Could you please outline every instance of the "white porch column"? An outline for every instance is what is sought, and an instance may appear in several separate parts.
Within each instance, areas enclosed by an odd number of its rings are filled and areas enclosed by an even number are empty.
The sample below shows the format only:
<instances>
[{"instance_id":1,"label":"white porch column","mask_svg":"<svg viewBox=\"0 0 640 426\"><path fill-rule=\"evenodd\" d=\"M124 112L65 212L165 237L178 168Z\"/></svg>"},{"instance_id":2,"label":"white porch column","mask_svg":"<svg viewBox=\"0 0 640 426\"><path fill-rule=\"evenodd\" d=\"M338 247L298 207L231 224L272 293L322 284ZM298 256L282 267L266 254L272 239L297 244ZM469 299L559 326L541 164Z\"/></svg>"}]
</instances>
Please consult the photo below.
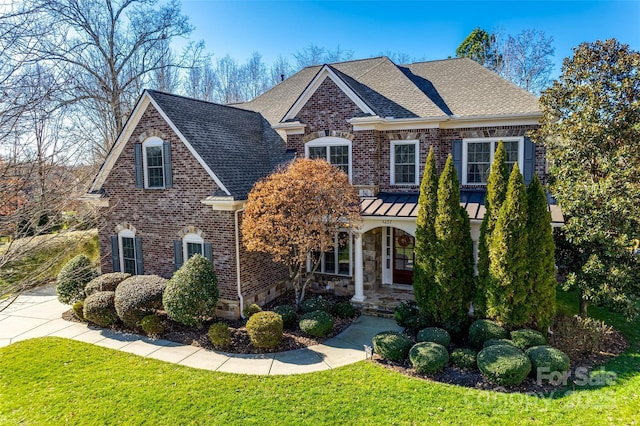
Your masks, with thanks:
<instances>
[{"instance_id":1,"label":"white porch column","mask_svg":"<svg viewBox=\"0 0 640 426\"><path fill-rule=\"evenodd\" d=\"M355 296L353 296L352 301L357 302L363 302L365 299L364 293L363 276L363 252L362 235L359 231L354 233L355 241L354 270Z\"/></svg>"}]
</instances>

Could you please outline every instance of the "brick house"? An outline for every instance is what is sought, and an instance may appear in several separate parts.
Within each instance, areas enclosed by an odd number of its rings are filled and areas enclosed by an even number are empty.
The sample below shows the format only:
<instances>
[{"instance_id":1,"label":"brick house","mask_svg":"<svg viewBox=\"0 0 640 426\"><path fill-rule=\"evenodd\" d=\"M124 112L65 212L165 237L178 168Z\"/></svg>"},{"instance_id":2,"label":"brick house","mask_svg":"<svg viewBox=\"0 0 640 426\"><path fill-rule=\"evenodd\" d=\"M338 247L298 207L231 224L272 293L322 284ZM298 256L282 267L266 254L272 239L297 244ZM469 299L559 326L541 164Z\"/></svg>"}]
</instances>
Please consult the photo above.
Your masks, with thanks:
<instances>
[{"instance_id":1,"label":"brick house","mask_svg":"<svg viewBox=\"0 0 640 426\"><path fill-rule=\"evenodd\" d=\"M411 285L419 184L429 148L433 145L440 169L451 152L461 183L461 201L470 216L473 241L477 243L484 210L484 189L497 140L503 140L510 165L517 161L527 183L536 172L544 178L546 165L544 147L535 145L526 134L537 127L540 114L537 98L467 58L399 65L384 57L305 68L252 101L237 106L224 106L153 91L144 92L85 198L99 207L99 238L102 272L118 271L153 274L169 277L193 253L200 253L212 259L219 280L220 296L218 316L238 317L243 305L268 302L285 290L286 271L264 255L244 251L239 234L244 202L253 184L296 155L325 159L344 170L361 195L362 228L323 256L319 274L324 284L338 293L353 295L354 302L364 302L368 293L382 288L408 290ZM550 206L555 225L563 221L558 208Z\"/></svg>"}]
</instances>

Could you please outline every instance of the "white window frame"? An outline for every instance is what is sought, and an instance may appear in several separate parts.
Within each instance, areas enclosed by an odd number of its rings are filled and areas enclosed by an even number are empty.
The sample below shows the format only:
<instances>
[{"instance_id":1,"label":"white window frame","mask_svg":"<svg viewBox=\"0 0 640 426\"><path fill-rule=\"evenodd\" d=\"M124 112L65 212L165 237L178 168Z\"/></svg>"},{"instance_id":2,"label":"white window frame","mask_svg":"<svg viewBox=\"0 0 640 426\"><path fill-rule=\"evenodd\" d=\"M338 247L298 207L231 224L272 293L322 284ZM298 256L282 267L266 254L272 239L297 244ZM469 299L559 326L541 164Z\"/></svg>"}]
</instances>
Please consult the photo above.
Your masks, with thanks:
<instances>
[{"instance_id":1,"label":"white window frame","mask_svg":"<svg viewBox=\"0 0 640 426\"><path fill-rule=\"evenodd\" d=\"M125 266L123 244L123 238L129 238L133 240L134 260L134 275L137 275L138 272L137 267L136 244L135 241L135 233L129 229L125 229L118 233L119 257L120 267L120 271L125 272Z\"/></svg>"},{"instance_id":2,"label":"white window frame","mask_svg":"<svg viewBox=\"0 0 640 426\"><path fill-rule=\"evenodd\" d=\"M482 138L467 138L463 139L462 148L462 168L461 172L462 176L460 178L461 185L486 186L486 183L467 183L468 143L482 142L486 142L490 143L490 168L493 163L495 150L498 141L509 142L518 141L518 158L517 162L521 173L523 172L524 160L524 136L517 136L515 137L504 137Z\"/></svg>"},{"instance_id":3,"label":"white window frame","mask_svg":"<svg viewBox=\"0 0 640 426\"><path fill-rule=\"evenodd\" d=\"M164 151L163 140L158 137L151 137L144 141L142 145L143 165L144 181L144 185L145 189L164 189L166 185L166 179L164 167ZM147 158L147 147L160 147L162 159L162 172L163 182L162 186L156 186L150 187L149 184L148 163Z\"/></svg>"},{"instance_id":4,"label":"white window frame","mask_svg":"<svg viewBox=\"0 0 640 426\"><path fill-rule=\"evenodd\" d=\"M200 244L201 248L200 254L204 257L204 242L203 238L196 234L190 233L184 236L182 240L183 252L183 264L187 262L188 258L188 243Z\"/></svg>"},{"instance_id":5,"label":"white window frame","mask_svg":"<svg viewBox=\"0 0 640 426\"><path fill-rule=\"evenodd\" d=\"M334 244L331 250L326 252L320 252L321 262L316 272L320 274L344 277L353 277L353 259L354 241L352 233L345 229L346 230L340 230L334 237ZM332 272L325 272L325 253L332 252L336 258L335 267L339 272L339 257L338 253L339 243L338 239L340 233L345 233L348 235L349 253L349 274L344 274L336 273L335 270ZM313 266L311 257L307 261L307 272L310 272Z\"/></svg>"},{"instance_id":6,"label":"white window frame","mask_svg":"<svg viewBox=\"0 0 640 426\"><path fill-rule=\"evenodd\" d=\"M326 160L331 164L330 157L330 146L348 146L348 174L349 182L352 182L352 142L348 139L341 138L337 137L321 137L323 138L318 138L306 143L305 146L305 158L309 158L309 147L326 147Z\"/></svg>"},{"instance_id":7,"label":"white window frame","mask_svg":"<svg viewBox=\"0 0 640 426\"><path fill-rule=\"evenodd\" d=\"M397 186L412 186L419 185L419 169L420 161L419 140L397 140L395 141L391 141L390 150L390 184ZM398 145L413 145L415 154L415 177L414 182L406 182L396 183L395 178L395 147Z\"/></svg>"}]
</instances>

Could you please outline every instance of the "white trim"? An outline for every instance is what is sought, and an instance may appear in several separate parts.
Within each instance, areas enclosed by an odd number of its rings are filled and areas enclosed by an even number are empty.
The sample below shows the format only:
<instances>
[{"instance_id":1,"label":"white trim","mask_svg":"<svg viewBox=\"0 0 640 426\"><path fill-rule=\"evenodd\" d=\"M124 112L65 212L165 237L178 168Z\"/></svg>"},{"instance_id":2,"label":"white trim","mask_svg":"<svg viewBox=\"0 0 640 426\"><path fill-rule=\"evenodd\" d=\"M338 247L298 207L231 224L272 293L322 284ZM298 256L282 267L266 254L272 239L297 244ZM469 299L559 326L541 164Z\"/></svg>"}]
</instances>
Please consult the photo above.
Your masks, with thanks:
<instances>
[{"instance_id":1,"label":"white trim","mask_svg":"<svg viewBox=\"0 0 640 426\"><path fill-rule=\"evenodd\" d=\"M387 117L383 118L376 115L369 117L358 117L347 120L348 123L352 125L354 131L375 130L393 130L420 129L424 129L439 128L441 122L449 120L449 117L444 115L443 116L424 118L425 117L409 118L399 118Z\"/></svg>"},{"instance_id":2,"label":"white trim","mask_svg":"<svg viewBox=\"0 0 640 426\"><path fill-rule=\"evenodd\" d=\"M298 121L294 122L279 123L271 126L273 130L280 131L284 131L288 135L297 135L305 133L306 124L303 124Z\"/></svg>"},{"instance_id":3,"label":"white trim","mask_svg":"<svg viewBox=\"0 0 640 426\"><path fill-rule=\"evenodd\" d=\"M201 249L200 254L204 256L204 239L197 234L192 233L188 233L182 238L183 254L183 263L186 263L188 259L188 253L187 244L190 243L200 244Z\"/></svg>"},{"instance_id":4,"label":"white trim","mask_svg":"<svg viewBox=\"0 0 640 426\"><path fill-rule=\"evenodd\" d=\"M539 125L539 120L542 116L542 112L532 112L530 113L509 114L499 115L473 116L459 117L455 116L451 117L451 120L442 123L441 128L445 129L449 129L473 127L486 127L511 126Z\"/></svg>"},{"instance_id":5,"label":"white trim","mask_svg":"<svg viewBox=\"0 0 640 426\"><path fill-rule=\"evenodd\" d=\"M352 141L348 139L330 136L313 139L306 143L304 148L305 150L305 158L309 158L309 147L326 147L326 159L331 165L330 158L330 151L329 147L334 146L348 146L348 174L349 182L352 182L353 159L352 152Z\"/></svg>"},{"instance_id":6,"label":"white trim","mask_svg":"<svg viewBox=\"0 0 640 426\"><path fill-rule=\"evenodd\" d=\"M94 193L87 193L77 198L77 200L88 203L95 207L109 207L110 203L109 202L109 197L103 197L103 194L98 193L92 194Z\"/></svg>"},{"instance_id":7,"label":"white trim","mask_svg":"<svg viewBox=\"0 0 640 426\"><path fill-rule=\"evenodd\" d=\"M490 157L489 162L491 167L493 163L496 142L500 141L507 142L518 141L518 165L521 172L522 172L524 163L524 136L515 136L513 137L502 137L480 138L466 138L462 140L462 168L461 173L462 175L460 179L461 185L486 186L486 183L467 183L467 171L468 149L468 144L475 142L490 142Z\"/></svg>"},{"instance_id":8,"label":"white trim","mask_svg":"<svg viewBox=\"0 0 640 426\"><path fill-rule=\"evenodd\" d=\"M337 75L328 65L324 65L305 89L296 101L287 112L280 122L285 122L288 120L294 119L296 116L324 81L328 78L334 82L342 92L346 94L353 103L362 111L368 114L375 115L374 111L339 77Z\"/></svg>"},{"instance_id":9,"label":"white trim","mask_svg":"<svg viewBox=\"0 0 640 426\"><path fill-rule=\"evenodd\" d=\"M376 130L406 130L440 128L445 129L451 129L473 127L489 127L525 125L539 125L539 118L543 115L539 112L529 113L496 115L474 116L463 117L453 116L420 117L414 118L400 118L373 116L352 118L346 121L353 126L353 131Z\"/></svg>"},{"instance_id":10,"label":"white trim","mask_svg":"<svg viewBox=\"0 0 640 426\"><path fill-rule=\"evenodd\" d=\"M129 229L122 229L118 234L119 256L120 267L120 271L125 272L124 259L123 247L122 240L124 238L129 238L133 240L134 260L134 275L138 274L137 273L137 262L135 242L135 233Z\"/></svg>"},{"instance_id":11,"label":"white trim","mask_svg":"<svg viewBox=\"0 0 640 426\"><path fill-rule=\"evenodd\" d=\"M220 197L210 196L205 199L200 201L203 205L211 206L214 211L235 211L242 210L247 200L234 200L232 196L226 197Z\"/></svg>"},{"instance_id":12,"label":"white trim","mask_svg":"<svg viewBox=\"0 0 640 426\"><path fill-rule=\"evenodd\" d=\"M414 186L419 184L419 171L420 159L419 140L392 140L390 147L390 185L397 186ZM414 145L414 182L410 183L395 183L395 147L398 145Z\"/></svg>"},{"instance_id":13,"label":"white trim","mask_svg":"<svg viewBox=\"0 0 640 426\"><path fill-rule=\"evenodd\" d=\"M144 189L165 189L166 178L164 170L164 157L163 140L157 136L153 136L148 138L142 143L142 147L144 184ZM162 160L161 165L163 183L162 186L158 186L150 187L149 184L148 168L147 153L147 148L151 147L159 147L161 151L161 156Z\"/></svg>"}]
</instances>

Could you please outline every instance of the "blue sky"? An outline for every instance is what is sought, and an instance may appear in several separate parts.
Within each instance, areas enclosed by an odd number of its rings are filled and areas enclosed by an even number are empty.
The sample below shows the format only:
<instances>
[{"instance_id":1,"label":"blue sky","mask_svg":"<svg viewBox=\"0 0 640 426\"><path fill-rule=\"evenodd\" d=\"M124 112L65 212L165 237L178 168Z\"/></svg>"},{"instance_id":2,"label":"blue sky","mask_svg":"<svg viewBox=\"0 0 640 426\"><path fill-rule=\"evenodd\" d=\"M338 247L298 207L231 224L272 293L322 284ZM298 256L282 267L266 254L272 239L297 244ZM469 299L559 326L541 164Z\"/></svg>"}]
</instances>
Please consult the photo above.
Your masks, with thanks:
<instances>
[{"instance_id":1,"label":"blue sky","mask_svg":"<svg viewBox=\"0 0 640 426\"><path fill-rule=\"evenodd\" d=\"M614 38L640 51L640 1L490 1L412 1L408 2L368 1L254 1L182 0L182 10L195 28L192 39L204 40L208 51L218 58L228 54L242 63L255 51L260 52L268 65L281 54L292 59L293 53L312 43L333 50L339 45L341 49L354 51L354 58L371 57L387 51L405 53L418 59L433 60L454 56L456 48L474 28L480 27L490 31L500 30L508 34L516 34L525 29L538 28L554 38L556 69L553 76L559 75L562 58L571 55L571 48L585 41Z\"/></svg>"}]
</instances>

